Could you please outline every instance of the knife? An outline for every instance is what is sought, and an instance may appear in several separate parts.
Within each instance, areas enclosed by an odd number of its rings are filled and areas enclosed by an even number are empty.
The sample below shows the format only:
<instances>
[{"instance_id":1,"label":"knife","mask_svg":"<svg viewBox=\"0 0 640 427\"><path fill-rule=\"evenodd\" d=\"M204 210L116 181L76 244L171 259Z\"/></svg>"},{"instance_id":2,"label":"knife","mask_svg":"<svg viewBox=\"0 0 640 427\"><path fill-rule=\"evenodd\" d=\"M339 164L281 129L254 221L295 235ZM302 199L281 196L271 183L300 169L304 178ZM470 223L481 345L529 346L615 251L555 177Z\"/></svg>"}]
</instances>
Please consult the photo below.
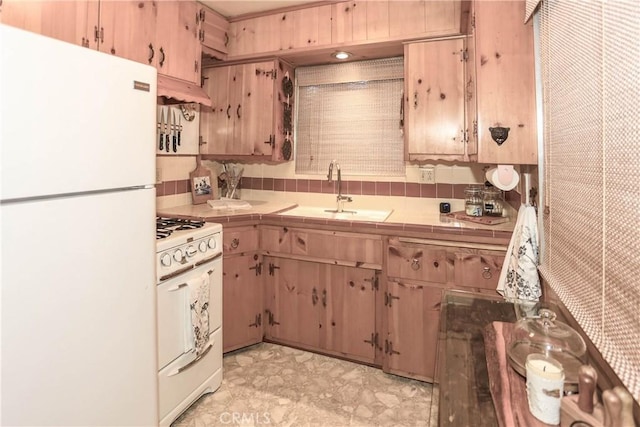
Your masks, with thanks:
<instances>
[{"instance_id":1,"label":"knife","mask_svg":"<svg viewBox=\"0 0 640 427\"><path fill-rule=\"evenodd\" d=\"M175 114L175 110L172 113L172 121L173 125L172 132L172 140L173 152L176 153L177 151L177 126Z\"/></svg>"},{"instance_id":2,"label":"knife","mask_svg":"<svg viewBox=\"0 0 640 427\"><path fill-rule=\"evenodd\" d=\"M164 133L163 135L164 127L164 110L162 107L160 110L160 116L159 131L160 129L159 136L159 150L163 150L164 148Z\"/></svg>"},{"instance_id":3,"label":"knife","mask_svg":"<svg viewBox=\"0 0 640 427\"><path fill-rule=\"evenodd\" d=\"M178 119L179 117L179 121L177 133L177 145L180 146L181 144L181 133L182 127L181 122L182 114L179 114Z\"/></svg>"},{"instance_id":4,"label":"knife","mask_svg":"<svg viewBox=\"0 0 640 427\"><path fill-rule=\"evenodd\" d=\"M170 152L170 139L171 125L170 121L171 117L170 112L170 107L168 107L167 110L167 115L165 123L166 127L165 138L165 146L166 152Z\"/></svg>"}]
</instances>

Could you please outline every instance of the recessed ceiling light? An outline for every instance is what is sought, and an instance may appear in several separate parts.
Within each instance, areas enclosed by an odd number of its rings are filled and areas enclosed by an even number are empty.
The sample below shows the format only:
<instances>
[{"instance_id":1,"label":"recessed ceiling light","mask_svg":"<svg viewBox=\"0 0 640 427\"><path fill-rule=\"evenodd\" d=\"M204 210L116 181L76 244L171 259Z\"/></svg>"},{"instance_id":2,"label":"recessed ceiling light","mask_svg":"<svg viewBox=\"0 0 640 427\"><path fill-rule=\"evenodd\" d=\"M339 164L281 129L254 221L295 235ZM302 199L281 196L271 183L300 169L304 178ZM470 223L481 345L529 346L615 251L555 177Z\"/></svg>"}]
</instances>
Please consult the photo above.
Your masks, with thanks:
<instances>
[{"instance_id":1,"label":"recessed ceiling light","mask_svg":"<svg viewBox=\"0 0 640 427\"><path fill-rule=\"evenodd\" d=\"M335 58L339 60L343 60L348 59L351 55L350 53L342 51L338 51L340 52L335 52L331 55Z\"/></svg>"}]
</instances>

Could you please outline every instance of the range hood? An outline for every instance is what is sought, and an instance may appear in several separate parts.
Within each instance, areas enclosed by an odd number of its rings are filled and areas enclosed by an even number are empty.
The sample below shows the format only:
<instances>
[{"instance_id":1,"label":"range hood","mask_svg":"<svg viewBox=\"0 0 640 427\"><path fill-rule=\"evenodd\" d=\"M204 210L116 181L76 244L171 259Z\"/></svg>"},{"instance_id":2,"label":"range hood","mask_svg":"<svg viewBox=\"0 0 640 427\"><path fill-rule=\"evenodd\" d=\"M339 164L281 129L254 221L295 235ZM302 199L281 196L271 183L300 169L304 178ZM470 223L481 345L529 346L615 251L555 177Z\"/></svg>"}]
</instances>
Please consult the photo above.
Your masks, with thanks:
<instances>
[{"instance_id":1,"label":"range hood","mask_svg":"<svg viewBox=\"0 0 640 427\"><path fill-rule=\"evenodd\" d=\"M204 90L199 86L193 83L171 77L164 75L158 74L157 79L157 96L162 99L162 104L173 104L196 103L209 107L212 107L212 101Z\"/></svg>"}]
</instances>

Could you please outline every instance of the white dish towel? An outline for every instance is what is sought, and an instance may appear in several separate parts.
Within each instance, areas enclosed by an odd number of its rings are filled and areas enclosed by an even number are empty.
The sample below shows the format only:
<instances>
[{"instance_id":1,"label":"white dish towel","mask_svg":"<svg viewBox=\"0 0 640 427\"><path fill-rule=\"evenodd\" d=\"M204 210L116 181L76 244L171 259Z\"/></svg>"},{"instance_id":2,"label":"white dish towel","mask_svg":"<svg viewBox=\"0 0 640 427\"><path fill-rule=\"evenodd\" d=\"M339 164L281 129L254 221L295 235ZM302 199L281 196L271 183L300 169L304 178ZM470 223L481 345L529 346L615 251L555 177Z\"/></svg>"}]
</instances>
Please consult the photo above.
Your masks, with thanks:
<instances>
[{"instance_id":1,"label":"white dish towel","mask_svg":"<svg viewBox=\"0 0 640 427\"><path fill-rule=\"evenodd\" d=\"M188 304L190 315L189 329L187 336L193 337L192 346L196 351L196 355L200 355L204 351L209 340L209 313L208 309L209 303L209 275L205 272L199 277L187 282L189 291Z\"/></svg>"},{"instance_id":2,"label":"white dish towel","mask_svg":"<svg viewBox=\"0 0 640 427\"><path fill-rule=\"evenodd\" d=\"M539 241L535 207L522 205L519 210L517 220L502 268L496 291L508 300L520 300L537 301L541 295L540 279L538 273Z\"/></svg>"}]
</instances>

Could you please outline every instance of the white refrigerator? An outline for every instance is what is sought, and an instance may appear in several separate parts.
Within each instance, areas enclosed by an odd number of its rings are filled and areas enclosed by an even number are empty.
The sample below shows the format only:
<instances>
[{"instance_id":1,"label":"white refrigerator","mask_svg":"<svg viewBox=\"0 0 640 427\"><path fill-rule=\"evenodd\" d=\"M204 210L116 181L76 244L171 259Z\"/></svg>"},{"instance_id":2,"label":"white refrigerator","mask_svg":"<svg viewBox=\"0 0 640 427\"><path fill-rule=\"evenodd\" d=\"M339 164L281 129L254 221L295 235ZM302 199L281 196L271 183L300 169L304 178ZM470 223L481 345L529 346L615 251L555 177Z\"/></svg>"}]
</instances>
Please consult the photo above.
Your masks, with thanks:
<instances>
[{"instance_id":1,"label":"white refrigerator","mask_svg":"<svg viewBox=\"0 0 640 427\"><path fill-rule=\"evenodd\" d=\"M0 25L0 124L1 320L0 425L103 426L150 426L158 424L157 387L157 353L155 278L155 194L156 70L151 67L6 26Z\"/></svg>"}]
</instances>

